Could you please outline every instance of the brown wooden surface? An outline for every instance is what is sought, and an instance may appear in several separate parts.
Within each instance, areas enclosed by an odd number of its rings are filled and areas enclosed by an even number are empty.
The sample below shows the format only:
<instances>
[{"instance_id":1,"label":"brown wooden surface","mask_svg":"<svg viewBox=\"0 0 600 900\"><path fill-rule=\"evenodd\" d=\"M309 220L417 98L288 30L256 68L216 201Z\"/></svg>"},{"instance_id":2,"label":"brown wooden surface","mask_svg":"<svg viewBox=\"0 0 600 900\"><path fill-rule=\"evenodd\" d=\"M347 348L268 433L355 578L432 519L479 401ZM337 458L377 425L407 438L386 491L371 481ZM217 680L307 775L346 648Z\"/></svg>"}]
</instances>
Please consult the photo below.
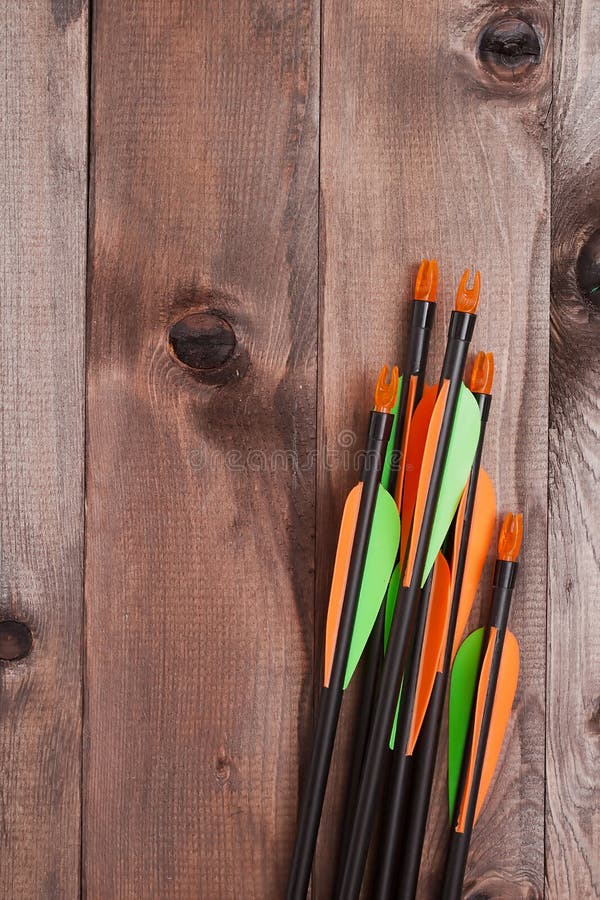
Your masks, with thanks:
<instances>
[{"instance_id":1,"label":"brown wooden surface","mask_svg":"<svg viewBox=\"0 0 600 900\"><path fill-rule=\"evenodd\" d=\"M593 291L600 283L600 148L598 140L600 93L598 46L600 39L600 11L596 2L567 0L557 8L554 89L552 315L551 371L549 573L547 703L547 897L600 897L600 608L598 602L600 575L597 534L600 523L598 504L600 415L597 388L600 371L600 294Z\"/></svg>"},{"instance_id":2,"label":"brown wooden surface","mask_svg":"<svg viewBox=\"0 0 600 900\"><path fill-rule=\"evenodd\" d=\"M516 708L500 774L480 820L466 879L467 890L479 896L541 896L544 878L544 675L548 337L549 179L547 126L550 101L552 3L540 3L530 12L546 46L540 65L525 65L517 78L500 63L487 70L475 63L475 41L491 19L488 3L400 4L383 0L353 6L331 0L324 7L321 131L321 275L323 286L320 343L320 446L331 451L344 427L362 428L374 374L383 361L397 360L404 341L401 326L417 263L424 254L436 256L441 270L441 295L435 332L438 365L456 284L465 265L480 267L485 279L474 349L494 350L497 368L492 414L484 461L496 484L500 510L523 509L528 543L511 621L522 649L522 672ZM446 820L444 773L440 771L434 810L439 826L430 833L421 897L436 897ZM318 546L331 536L332 514L351 476L341 466L320 476ZM323 897L329 896L333 853L328 840L321 855ZM320 573L327 571L331 550L321 560ZM336 786L343 796L344 771ZM322 605L327 598L323 588L318 596Z\"/></svg>"},{"instance_id":3,"label":"brown wooden surface","mask_svg":"<svg viewBox=\"0 0 600 900\"><path fill-rule=\"evenodd\" d=\"M81 741L81 633L83 544L84 352L87 137L87 18L85 4L36 2L0 4L2 164L0 168L0 433L2 472L0 516L0 896L5 900L76 897L79 893ZM31 631L32 650L27 654L27 628Z\"/></svg>"},{"instance_id":4,"label":"brown wooden surface","mask_svg":"<svg viewBox=\"0 0 600 900\"><path fill-rule=\"evenodd\" d=\"M318 6L309 0L273 4L164 2L130 5L106 0L95 5L93 37L93 185L90 320L88 375L86 786L84 863L90 898L262 898L282 896L295 822L300 745L304 745L311 706L314 586L314 471L316 376L318 136ZM216 310L235 332L238 347L220 369L209 365L223 362L221 346L190 358L200 370L184 369L168 348L168 330L184 315L202 309ZM213 326L194 320L184 330L213 347Z\"/></svg>"},{"instance_id":5,"label":"brown wooden surface","mask_svg":"<svg viewBox=\"0 0 600 900\"><path fill-rule=\"evenodd\" d=\"M403 361L407 301L420 256L437 255L442 281L431 372L438 371L455 286L465 264L482 269L484 288L474 347L494 350L498 370L484 463L496 483L500 510L524 509L527 541L511 622L523 650L520 688L501 767L474 838L464 896L475 898L600 897L598 558L594 525L599 464L597 400L600 278L599 16L593 0L539 0L518 7L478 0L408 3L325 0L159 0L128 4L99 0L93 5L91 97L88 93L86 5L79 0L7 1L0 10L3 55L0 282L2 497L0 527L0 898L215 898L277 899L283 895L315 692L320 681L324 617L344 492L354 482L375 375L382 362ZM313 897L326 900L331 894L357 684L345 704L318 854ZM419 897L437 898L445 835L445 766L441 763ZM88 157L91 167L87 380L86 616L82 634L86 181ZM550 227L552 232L552 343L549 337ZM82 682L84 686L84 790L81 798ZM546 607L547 492L549 501L548 603ZM90 142L86 152L88 98L93 103Z\"/></svg>"}]
</instances>

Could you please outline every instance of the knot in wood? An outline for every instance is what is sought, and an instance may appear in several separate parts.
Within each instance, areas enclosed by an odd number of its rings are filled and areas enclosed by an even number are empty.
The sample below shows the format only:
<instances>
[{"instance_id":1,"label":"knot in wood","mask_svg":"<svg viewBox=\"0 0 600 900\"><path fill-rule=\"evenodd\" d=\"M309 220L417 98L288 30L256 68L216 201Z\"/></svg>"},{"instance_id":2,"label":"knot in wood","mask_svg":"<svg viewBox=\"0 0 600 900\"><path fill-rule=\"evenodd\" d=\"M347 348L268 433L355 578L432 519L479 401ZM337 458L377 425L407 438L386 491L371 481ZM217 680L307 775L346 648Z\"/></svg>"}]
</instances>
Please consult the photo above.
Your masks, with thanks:
<instances>
[{"instance_id":1,"label":"knot in wood","mask_svg":"<svg viewBox=\"0 0 600 900\"><path fill-rule=\"evenodd\" d=\"M224 366L233 355L237 342L233 329L223 316L213 311L202 311L188 314L169 328L169 344L172 354L184 365L196 371L205 372L214 370Z\"/></svg>"},{"instance_id":2,"label":"knot in wood","mask_svg":"<svg viewBox=\"0 0 600 900\"><path fill-rule=\"evenodd\" d=\"M219 785L223 786L230 780L231 774L231 759L225 750L221 749L217 755L216 764L216 778Z\"/></svg>"},{"instance_id":3,"label":"knot in wood","mask_svg":"<svg viewBox=\"0 0 600 900\"><path fill-rule=\"evenodd\" d=\"M12 620L0 621L0 661L16 661L28 655L31 650L33 641L31 631L24 623Z\"/></svg>"},{"instance_id":4,"label":"knot in wood","mask_svg":"<svg viewBox=\"0 0 600 900\"><path fill-rule=\"evenodd\" d=\"M506 16L497 19L490 23L481 31L477 43L477 55L483 66L495 77L504 81L513 81L526 75L542 61L542 41L537 31L533 25L516 16Z\"/></svg>"},{"instance_id":5,"label":"knot in wood","mask_svg":"<svg viewBox=\"0 0 600 900\"><path fill-rule=\"evenodd\" d=\"M600 229L593 233L583 245L577 258L576 269L577 284L580 292L589 304L600 311Z\"/></svg>"}]
</instances>

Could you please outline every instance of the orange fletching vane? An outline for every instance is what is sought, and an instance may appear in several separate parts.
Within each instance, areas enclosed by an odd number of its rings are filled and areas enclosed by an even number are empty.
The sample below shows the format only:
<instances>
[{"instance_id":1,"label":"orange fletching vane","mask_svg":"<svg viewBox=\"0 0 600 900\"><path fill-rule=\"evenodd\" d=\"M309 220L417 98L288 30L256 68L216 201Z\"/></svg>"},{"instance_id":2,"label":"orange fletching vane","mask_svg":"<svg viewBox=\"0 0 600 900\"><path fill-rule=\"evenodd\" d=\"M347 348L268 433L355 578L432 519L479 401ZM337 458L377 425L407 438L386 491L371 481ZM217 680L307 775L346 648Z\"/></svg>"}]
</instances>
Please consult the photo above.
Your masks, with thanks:
<instances>
[{"instance_id":1,"label":"orange fletching vane","mask_svg":"<svg viewBox=\"0 0 600 900\"><path fill-rule=\"evenodd\" d=\"M403 582L404 586L408 586L412 578L418 540L421 528L430 481L442 422L447 400L450 382L446 379L442 385L437 396L426 437L421 467L418 478L418 485L415 503L411 537ZM405 526L404 517L401 525Z\"/></svg>"},{"instance_id":2,"label":"orange fletching vane","mask_svg":"<svg viewBox=\"0 0 600 900\"><path fill-rule=\"evenodd\" d=\"M469 289L467 285L470 273L466 268L461 278L457 292L455 306L456 311L473 314L477 312L479 302L480 288L480 271L476 272L474 277L473 286Z\"/></svg>"},{"instance_id":3,"label":"orange fletching vane","mask_svg":"<svg viewBox=\"0 0 600 900\"><path fill-rule=\"evenodd\" d=\"M414 402L418 378L414 375L410 375L407 400L407 413L405 418L404 429L401 439L400 446L400 463L395 486L395 499L397 507L400 511L406 468L406 463L407 451L411 430L414 413Z\"/></svg>"},{"instance_id":4,"label":"orange fletching vane","mask_svg":"<svg viewBox=\"0 0 600 900\"><path fill-rule=\"evenodd\" d=\"M477 355L474 362L470 382L470 390L475 393L490 394L492 387L494 372L494 358L491 352L487 353L480 351Z\"/></svg>"},{"instance_id":5,"label":"orange fletching vane","mask_svg":"<svg viewBox=\"0 0 600 900\"><path fill-rule=\"evenodd\" d=\"M489 475L481 468L479 472L462 582L455 631L452 659L456 654L473 605L494 531L496 519L496 500L494 487ZM466 504L467 485L457 513L452 565L452 592L457 571L458 558Z\"/></svg>"},{"instance_id":6,"label":"orange fletching vane","mask_svg":"<svg viewBox=\"0 0 600 900\"><path fill-rule=\"evenodd\" d=\"M477 798L474 821L476 822L491 784L502 746L517 686L519 670L519 651L517 639L510 631L506 631L495 694L480 784ZM468 769L456 828L457 832L464 832L468 804L473 785L473 777L477 748L479 743L486 695L488 688L493 649L498 636L496 629L491 627L490 639L487 646L478 685L476 702L473 739L469 751Z\"/></svg>"},{"instance_id":7,"label":"orange fletching vane","mask_svg":"<svg viewBox=\"0 0 600 900\"><path fill-rule=\"evenodd\" d=\"M326 627L324 680L324 686L328 687L330 679L347 581L348 572L359 510L362 491L362 481L350 491L345 503L339 535L329 600Z\"/></svg>"},{"instance_id":8,"label":"orange fletching vane","mask_svg":"<svg viewBox=\"0 0 600 900\"><path fill-rule=\"evenodd\" d=\"M498 558L504 561L515 562L518 558L520 552L523 536L523 518L522 514L518 514L508 513L505 517L500 534L498 544Z\"/></svg>"},{"instance_id":9,"label":"orange fletching vane","mask_svg":"<svg viewBox=\"0 0 600 900\"><path fill-rule=\"evenodd\" d=\"M423 259L419 268L415 283L414 296L414 300L434 302L436 300L438 281L438 269L436 260Z\"/></svg>"},{"instance_id":10,"label":"orange fletching vane","mask_svg":"<svg viewBox=\"0 0 600 900\"><path fill-rule=\"evenodd\" d=\"M399 378L398 368L394 366L391 373L391 378L389 383L387 382L388 372L388 368L385 364L380 372L377 382L375 393L374 407L377 412L390 413L395 405L398 388Z\"/></svg>"},{"instance_id":11,"label":"orange fletching vane","mask_svg":"<svg viewBox=\"0 0 600 900\"><path fill-rule=\"evenodd\" d=\"M449 618L451 597L451 583L449 565L441 552L436 559L433 574L433 579L426 625L421 654L413 715L407 748L407 755L412 755L424 720L437 672L440 666L440 655L443 651Z\"/></svg>"},{"instance_id":12,"label":"orange fletching vane","mask_svg":"<svg viewBox=\"0 0 600 900\"><path fill-rule=\"evenodd\" d=\"M416 499L420 472L425 444L437 394L437 387L425 385L421 399L415 408L409 427L409 433L407 438L405 458L402 462L402 495L397 494L396 500L401 512L402 527L401 538L401 551L400 560L404 561Z\"/></svg>"}]
</instances>

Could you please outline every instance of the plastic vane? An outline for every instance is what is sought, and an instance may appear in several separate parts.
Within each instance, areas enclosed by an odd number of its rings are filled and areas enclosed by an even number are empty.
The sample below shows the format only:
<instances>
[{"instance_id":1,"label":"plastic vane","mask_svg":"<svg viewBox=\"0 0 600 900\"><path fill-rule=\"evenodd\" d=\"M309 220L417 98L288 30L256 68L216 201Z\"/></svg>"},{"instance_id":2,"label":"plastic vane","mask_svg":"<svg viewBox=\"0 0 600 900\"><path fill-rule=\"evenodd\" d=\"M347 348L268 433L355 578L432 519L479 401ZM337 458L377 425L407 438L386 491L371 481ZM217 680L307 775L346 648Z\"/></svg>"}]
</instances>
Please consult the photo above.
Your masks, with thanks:
<instances>
[{"instance_id":1,"label":"plastic vane","mask_svg":"<svg viewBox=\"0 0 600 900\"><path fill-rule=\"evenodd\" d=\"M468 477L477 445L481 423L479 408L471 392L462 384L459 396L434 522L422 584L424 584L450 527ZM425 443L422 439L421 425L413 431L414 436L408 451L411 460L417 458L417 452L425 444L433 444L433 451L439 434L439 422L432 420ZM394 571L387 596L386 607L386 643L388 637L395 606L399 573ZM426 493L430 476L430 470L420 472L418 490L415 494L413 509L418 501L417 493ZM402 512L403 534L409 531L408 512L403 506ZM435 405L438 409L438 417L442 415L446 396L441 393ZM422 407L429 421L428 409L426 404ZM415 413L415 419L419 412L420 404Z\"/></svg>"},{"instance_id":2,"label":"plastic vane","mask_svg":"<svg viewBox=\"0 0 600 900\"><path fill-rule=\"evenodd\" d=\"M385 596L385 590L396 559L400 537L400 522L397 508L393 497L380 485L374 516L356 614L344 683L345 691L356 669L376 620Z\"/></svg>"},{"instance_id":3,"label":"plastic vane","mask_svg":"<svg viewBox=\"0 0 600 900\"><path fill-rule=\"evenodd\" d=\"M407 754L411 755L423 721L433 686L437 668L439 648L447 622L451 596L450 591L451 576L448 564L442 553L439 553L435 563L427 619L415 698L415 705L407 749ZM401 698L400 693L389 744L391 750L395 748L397 727Z\"/></svg>"},{"instance_id":4,"label":"plastic vane","mask_svg":"<svg viewBox=\"0 0 600 900\"><path fill-rule=\"evenodd\" d=\"M488 474L481 468L478 474L478 478L462 582L454 636L453 657L455 656L468 620L475 598L495 528L496 518L496 499L494 486ZM466 490L460 503L457 515L455 532L458 537L462 532L466 500ZM452 587L454 591L454 580L457 568L460 540L455 541L452 565L453 580ZM444 653L444 646L440 652Z\"/></svg>"},{"instance_id":5,"label":"plastic vane","mask_svg":"<svg viewBox=\"0 0 600 900\"><path fill-rule=\"evenodd\" d=\"M411 529L423 452L438 387L425 386L422 398L416 407L410 425L410 432L406 452L404 486L400 509L401 525L400 560L404 560ZM385 647L388 639L400 582L400 564L395 567L390 582L386 599Z\"/></svg>"},{"instance_id":6,"label":"plastic vane","mask_svg":"<svg viewBox=\"0 0 600 900\"><path fill-rule=\"evenodd\" d=\"M479 407L472 394L465 386L461 385L454 421L431 534L421 586L425 583L449 529L458 506L472 465L477 446L481 422ZM436 412L441 419L445 405L445 394L441 391L436 402L425 448L423 468L420 475L415 515L419 507L419 496L423 490L426 496L430 473L425 467L425 459L433 457L428 452L430 443L437 442L439 427Z\"/></svg>"},{"instance_id":7,"label":"plastic vane","mask_svg":"<svg viewBox=\"0 0 600 900\"><path fill-rule=\"evenodd\" d=\"M384 488L389 491L391 476L392 463L398 420L397 415L402 387L403 376L399 376L398 383L398 389L395 403L392 410L394 419L382 470L381 482Z\"/></svg>"},{"instance_id":8,"label":"plastic vane","mask_svg":"<svg viewBox=\"0 0 600 900\"><path fill-rule=\"evenodd\" d=\"M391 494L380 483L375 508L356 611L343 688L346 689L359 662L379 612L397 555L400 537L400 523L398 510ZM362 483L358 483L350 492L345 503L339 535L329 601L326 628L324 685L329 685L347 578L362 493ZM389 477L389 458L386 454L387 468L382 474L382 478Z\"/></svg>"},{"instance_id":9,"label":"plastic vane","mask_svg":"<svg viewBox=\"0 0 600 900\"><path fill-rule=\"evenodd\" d=\"M435 562L433 583L420 659L413 714L407 747L407 755L412 754L423 723L433 688L435 679L440 667L440 655L443 649L447 632L452 594L450 569L444 556L440 553Z\"/></svg>"},{"instance_id":10,"label":"plastic vane","mask_svg":"<svg viewBox=\"0 0 600 900\"><path fill-rule=\"evenodd\" d=\"M461 385L428 551L426 564L421 586L425 583L449 529L464 490L476 451L481 424L479 407L472 394L465 386ZM415 511L414 528L420 525L419 497L427 493L440 425L446 401L446 392L442 388L432 409L431 394L421 400L422 417L413 433L409 449L411 461L418 459L417 452L421 453L423 460L418 476L417 490L407 496L407 503L412 504ZM451 597L448 571L448 583L440 578L434 579L436 591L432 590L430 601L433 619L429 624L429 649L422 662L429 671L432 657L435 663L431 679L424 674L420 679L418 723L413 721L411 732L413 746L422 723L433 684L440 650L432 646L436 639L442 645ZM386 600L386 645L394 612L400 578L397 566L391 580ZM398 714L397 708L389 746L394 749ZM402 514L403 526L405 530L409 512L403 507ZM423 442L423 424L426 420L429 426ZM411 465L411 474L417 466Z\"/></svg>"},{"instance_id":11,"label":"plastic vane","mask_svg":"<svg viewBox=\"0 0 600 900\"><path fill-rule=\"evenodd\" d=\"M462 831L469 797L486 695L488 689L492 656L497 633L495 628L489 629L489 638L482 663L481 656L486 628L481 628L469 635L459 649L453 666L450 690L449 725L448 780L450 820L454 820L458 789L464 755L467 750L470 723L473 717L473 733L468 750L469 758L465 784L458 818L457 831ZM519 667L519 649L517 640L513 633L506 630L499 671L475 812L476 823L486 795L490 787L501 750L517 686Z\"/></svg>"}]
</instances>

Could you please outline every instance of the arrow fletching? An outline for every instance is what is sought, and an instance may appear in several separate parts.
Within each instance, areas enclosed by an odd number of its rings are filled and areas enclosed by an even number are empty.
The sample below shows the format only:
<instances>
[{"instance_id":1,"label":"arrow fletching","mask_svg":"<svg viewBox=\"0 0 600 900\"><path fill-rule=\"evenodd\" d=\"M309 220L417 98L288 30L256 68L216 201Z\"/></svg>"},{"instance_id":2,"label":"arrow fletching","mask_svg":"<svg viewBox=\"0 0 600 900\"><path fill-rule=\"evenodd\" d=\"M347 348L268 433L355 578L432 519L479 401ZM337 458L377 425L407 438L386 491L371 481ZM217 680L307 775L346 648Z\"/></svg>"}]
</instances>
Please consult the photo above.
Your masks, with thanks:
<instances>
[{"instance_id":1,"label":"arrow fletching","mask_svg":"<svg viewBox=\"0 0 600 900\"><path fill-rule=\"evenodd\" d=\"M374 515L359 596L344 683L346 689L356 669L374 625L385 596L386 589L397 555L400 537L400 522L397 508L393 498L380 484Z\"/></svg>"},{"instance_id":2,"label":"arrow fletching","mask_svg":"<svg viewBox=\"0 0 600 900\"><path fill-rule=\"evenodd\" d=\"M435 563L433 581L420 661L413 715L407 748L407 755L412 755L427 711L436 675L440 667L440 660L446 640L452 595L450 570L444 555L439 553Z\"/></svg>"},{"instance_id":3,"label":"arrow fletching","mask_svg":"<svg viewBox=\"0 0 600 900\"><path fill-rule=\"evenodd\" d=\"M396 501L401 511L401 539L400 560L405 559L416 501L419 478L425 445L437 394L437 386L431 386L425 385L421 399L415 409L409 425L406 443L406 450L403 462L403 477L396 487L402 487L402 497L396 491Z\"/></svg>"},{"instance_id":4,"label":"arrow fletching","mask_svg":"<svg viewBox=\"0 0 600 900\"><path fill-rule=\"evenodd\" d=\"M384 652L386 651L393 617L400 587L400 570L399 565L396 565L392 573L388 587L386 598L386 609L384 635Z\"/></svg>"},{"instance_id":5,"label":"arrow fletching","mask_svg":"<svg viewBox=\"0 0 600 900\"><path fill-rule=\"evenodd\" d=\"M347 687L359 661L378 614L397 554L400 534L400 525L397 507L391 495L379 484L378 493L365 562L345 676L344 689ZM347 580L362 491L362 481L350 491L345 503L339 535L331 587L326 627L324 686L329 686Z\"/></svg>"},{"instance_id":6,"label":"arrow fletching","mask_svg":"<svg viewBox=\"0 0 600 900\"><path fill-rule=\"evenodd\" d=\"M389 491L390 483L392 475L392 462L394 453L395 439L397 430L398 422L397 412L401 394L402 384L402 376L399 376L396 398L392 411L394 418L391 432L387 447L386 453L382 470L381 482L384 488Z\"/></svg>"},{"instance_id":7,"label":"arrow fletching","mask_svg":"<svg viewBox=\"0 0 600 900\"><path fill-rule=\"evenodd\" d=\"M332 667L347 581L348 572L358 516L363 485L360 481L349 493L345 502L339 534L330 593L326 625L324 686L328 688L331 675Z\"/></svg>"},{"instance_id":8,"label":"arrow fletching","mask_svg":"<svg viewBox=\"0 0 600 900\"><path fill-rule=\"evenodd\" d=\"M471 392L461 384L432 530L421 585L425 583L451 524L470 472L477 446L481 424L479 407ZM427 435L419 478L412 531L404 580L405 586L410 583L436 452L448 394L449 382L445 381L438 393Z\"/></svg>"},{"instance_id":9,"label":"arrow fletching","mask_svg":"<svg viewBox=\"0 0 600 900\"><path fill-rule=\"evenodd\" d=\"M469 535L458 609L455 631L453 651L453 659L456 654L473 605L495 527L496 517L496 501L494 485L486 471L480 468L478 476L477 486ZM463 527L467 494L465 489L457 513L452 565L452 592L457 570L458 556L460 549L460 537Z\"/></svg>"},{"instance_id":10,"label":"arrow fletching","mask_svg":"<svg viewBox=\"0 0 600 900\"><path fill-rule=\"evenodd\" d=\"M438 658L444 639L447 627L451 600L450 587L451 580L449 566L444 556L440 552L435 564L424 637L419 666L419 671L410 731L406 753L412 755L425 715L432 691L438 664ZM386 610L386 630L385 645L387 643L399 582L399 571L397 566L392 577ZM395 749L396 733L401 697L400 693L389 743L390 749ZM389 599L392 586L396 587L393 594L393 599ZM395 585L391 584L395 578Z\"/></svg>"},{"instance_id":11,"label":"arrow fletching","mask_svg":"<svg viewBox=\"0 0 600 900\"><path fill-rule=\"evenodd\" d=\"M458 789L465 753L468 753L466 777L459 804L456 831L464 831L466 814L470 795L473 789L473 776L478 745L481 735L481 727L494 647L498 634L495 628L489 629L490 635L483 661L480 666L481 655L485 629L481 628L469 635L459 649L453 667L450 689L448 775L450 819L454 820ZM519 649L516 637L507 629L501 657L481 778L477 798L474 822L476 822L493 778L508 723L517 685L519 668ZM467 747L470 722L474 703L473 738Z\"/></svg>"}]
</instances>

